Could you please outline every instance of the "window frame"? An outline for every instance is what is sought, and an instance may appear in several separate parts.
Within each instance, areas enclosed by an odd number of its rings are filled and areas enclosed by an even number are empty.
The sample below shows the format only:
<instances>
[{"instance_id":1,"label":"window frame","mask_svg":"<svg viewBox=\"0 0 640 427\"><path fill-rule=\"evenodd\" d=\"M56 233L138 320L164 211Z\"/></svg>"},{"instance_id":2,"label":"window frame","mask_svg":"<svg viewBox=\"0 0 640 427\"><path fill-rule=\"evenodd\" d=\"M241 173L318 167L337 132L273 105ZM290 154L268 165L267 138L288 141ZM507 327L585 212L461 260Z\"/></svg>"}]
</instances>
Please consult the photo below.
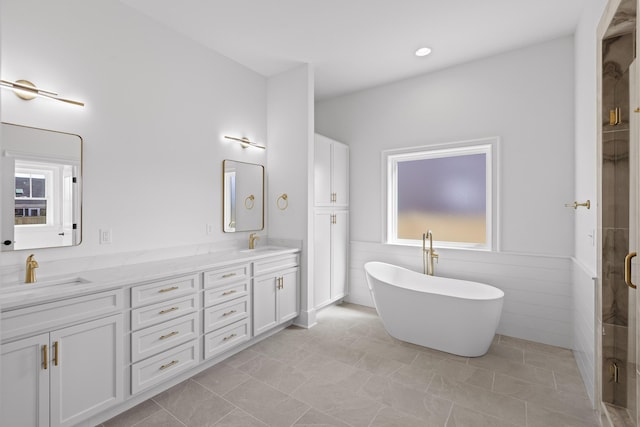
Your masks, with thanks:
<instances>
[{"instance_id":1,"label":"window frame","mask_svg":"<svg viewBox=\"0 0 640 427\"><path fill-rule=\"evenodd\" d=\"M489 251L500 251L499 237L499 137L490 137L472 140L435 144L382 151L383 185L384 193L382 202L383 208L383 243L391 245L414 246L422 246L422 240L402 239L397 239L397 162L426 159L450 157L486 153L486 244L434 240L434 246L442 248ZM434 239L439 237L434 233Z\"/></svg>"}]
</instances>

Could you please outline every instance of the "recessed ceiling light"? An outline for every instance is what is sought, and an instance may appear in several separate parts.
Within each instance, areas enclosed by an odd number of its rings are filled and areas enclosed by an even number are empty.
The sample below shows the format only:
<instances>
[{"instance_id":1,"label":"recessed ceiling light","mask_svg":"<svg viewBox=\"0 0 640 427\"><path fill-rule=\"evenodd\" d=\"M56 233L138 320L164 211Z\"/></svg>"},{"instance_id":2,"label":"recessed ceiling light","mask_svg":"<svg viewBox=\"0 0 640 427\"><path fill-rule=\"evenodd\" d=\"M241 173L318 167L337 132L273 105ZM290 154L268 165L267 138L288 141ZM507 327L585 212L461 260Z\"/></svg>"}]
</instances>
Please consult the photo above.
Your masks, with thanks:
<instances>
[{"instance_id":1,"label":"recessed ceiling light","mask_svg":"<svg viewBox=\"0 0 640 427\"><path fill-rule=\"evenodd\" d=\"M431 49L427 47L423 47L421 48L420 48L415 51L415 55L420 57L429 55L431 53Z\"/></svg>"}]
</instances>

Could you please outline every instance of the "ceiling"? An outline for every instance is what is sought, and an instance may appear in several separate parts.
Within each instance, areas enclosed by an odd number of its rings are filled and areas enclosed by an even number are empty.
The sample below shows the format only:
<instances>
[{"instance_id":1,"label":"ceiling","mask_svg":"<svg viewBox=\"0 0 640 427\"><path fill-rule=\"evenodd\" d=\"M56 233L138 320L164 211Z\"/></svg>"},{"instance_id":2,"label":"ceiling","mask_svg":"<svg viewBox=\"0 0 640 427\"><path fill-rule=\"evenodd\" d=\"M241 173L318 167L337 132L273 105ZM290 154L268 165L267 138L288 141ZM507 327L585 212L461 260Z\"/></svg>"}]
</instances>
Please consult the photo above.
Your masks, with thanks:
<instances>
[{"instance_id":1,"label":"ceiling","mask_svg":"<svg viewBox=\"0 0 640 427\"><path fill-rule=\"evenodd\" d=\"M120 0L126 4L177 31L267 77L275 75L304 63L311 63L315 71L315 91L317 99L323 99L403 79L479 58L571 34L575 30L586 1L582 0L191 0ZM431 55L420 58L413 54L421 45L432 48Z\"/></svg>"}]
</instances>

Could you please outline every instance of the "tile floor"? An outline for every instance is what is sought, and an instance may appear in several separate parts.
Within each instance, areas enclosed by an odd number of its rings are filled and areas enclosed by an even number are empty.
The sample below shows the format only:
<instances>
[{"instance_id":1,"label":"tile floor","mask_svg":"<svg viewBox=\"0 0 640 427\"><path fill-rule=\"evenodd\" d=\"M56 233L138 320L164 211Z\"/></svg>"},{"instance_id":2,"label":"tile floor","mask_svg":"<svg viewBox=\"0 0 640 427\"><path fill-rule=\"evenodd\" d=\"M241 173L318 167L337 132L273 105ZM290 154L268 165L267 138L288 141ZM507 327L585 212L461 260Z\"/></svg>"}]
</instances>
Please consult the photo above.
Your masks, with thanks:
<instances>
[{"instance_id":1,"label":"tile floor","mask_svg":"<svg viewBox=\"0 0 640 427\"><path fill-rule=\"evenodd\" d=\"M604 403L608 413L608 417L611 425L618 427L635 427L635 424L632 419L627 409L613 405L608 403ZM610 425L602 423L606 426Z\"/></svg>"},{"instance_id":2,"label":"tile floor","mask_svg":"<svg viewBox=\"0 0 640 427\"><path fill-rule=\"evenodd\" d=\"M498 335L487 355L479 358L464 358L398 341L387 335L374 309L344 303L320 312L317 326L309 330L291 327L249 348L101 425L105 427L264 426L376 426L411 426L482 427L522 426L533 427L574 426L586 427L599 425L588 399L573 356L569 350Z\"/></svg>"}]
</instances>

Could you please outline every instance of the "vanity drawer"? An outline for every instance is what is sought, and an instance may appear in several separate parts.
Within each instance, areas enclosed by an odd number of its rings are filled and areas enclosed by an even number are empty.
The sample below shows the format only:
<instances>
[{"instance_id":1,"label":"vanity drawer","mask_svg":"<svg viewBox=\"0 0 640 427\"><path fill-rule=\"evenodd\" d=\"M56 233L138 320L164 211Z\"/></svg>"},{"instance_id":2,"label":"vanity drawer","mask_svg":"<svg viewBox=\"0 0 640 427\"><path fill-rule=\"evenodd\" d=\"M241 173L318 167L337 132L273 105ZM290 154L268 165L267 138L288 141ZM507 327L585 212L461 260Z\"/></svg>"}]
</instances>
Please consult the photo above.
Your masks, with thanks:
<instances>
[{"instance_id":1,"label":"vanity drawer","mask_svg":"<svg viewBox=\"0 0 640 427\"><path fill-rule=\"evenodd\" d=\"M245 319L205 335L204 338L204 358L207 359L213 357L222 353L238 344L249 340L249 318Z\"/></svg>"},{"instance_id":2,"label":"vanity drawer","mask_svg":"<svg viewBox=\"0 0 640 427\"><path fill-rule=\"evenodd\" d=\"M198 349L198 340L194 340L184 344L141 362L136 363L132 365L131 380L131 393L134 394L151 387L163 381L195 366L198 362L197 347Z\"/></svg>"},{"instance_id":3,"label":"vanity drawer","mask_svg":"<svg viewBox=\"0 0 640 427\"><path fill-rule=\"evenodd\" d=\"M248 295L228 302L204 309L204 333L210 332L245 318L248 317L249 303Z\"/></svg>"},{"instance_id":4,"label":"vanity drawer","mask_svg":"<svg viewBox=\"0 0 640 427\"><path fill-rule=\"evenodd\" d=\"M254 277L262 274L294 267L296 267L299 265L299 261L298 254L286 254L288 255L270 257L256 261L254 263L253 271Z\"/></svg>"},{"instance_id":5,"label":"vanity drawer","mask_svg":"<svg viewBox=\"0 0 640 427\"><path fill-rule=\"evenodd\" d=\"M214 270L204 272L204 289L215 287L245 279L248 279L250 275L249 264L241 264L239 265L230 266Z\"/></svg>"},{"instance_id":6,"label":"vanity drawer","mask_svg":"<svg viewBox=\"0 0 640 427\"><path fill-rule=\"evenodd\" d=\"M122 310L123 306L123 289L117 289L53 302L36 305L20 309L4 311L1 313L0 330L2 341L22 335L36 333L44 330L49 331L58 327L95 318Z\"/></svg>"},{"instance_id":7,"label":"vanity drawer","mask_svg":"<svg viewBox=\"0 0 640 427\"><path fill-rule=\"evenodd\" d=\"M213 289L204 290L204 307L208 307L212 305L218 304L241 297L249 296L249 279L242 281L220 286Z\"/></svg>"},{"instance_id":8,"label":"vanity drawer","mask_svg":"<svg viewBox=\"0 0 640 427\"><path fill-rule=\"evenodd\" d=\"M193 313L197 311L199 307L198 300L199 302L198 294L194 294L186 297L178 298L144 307L133 309L131 312L131 329L136 330L162 322L180 317L186 314Z\"/></svg>"},{"instance_id":9,"label":"vanity drawer","mask_svg":"<svg viewBox=\"0 0 640 427\"><path fill-rule=\"evenodd\" d=\"M189 275L191 276L180 277L147 284L135 286L131 288L131 306L135 308L144 305L154 303L179 296L191 293L197 291L199 286L198 275Z\"/></svg>"},{"instance_id":10,"label":"vanity drawer","mask_svg":"<svg viewBox=\"0 0 640 427\"><path fill-rule=\"evenodd\" d=\"M189 341L198 337L199 333L197 312L192 314L185 316L131 333L131 352L132 362L136 362L145 358L161 352L182 343Z\"/></svg>"}]
</instances>

